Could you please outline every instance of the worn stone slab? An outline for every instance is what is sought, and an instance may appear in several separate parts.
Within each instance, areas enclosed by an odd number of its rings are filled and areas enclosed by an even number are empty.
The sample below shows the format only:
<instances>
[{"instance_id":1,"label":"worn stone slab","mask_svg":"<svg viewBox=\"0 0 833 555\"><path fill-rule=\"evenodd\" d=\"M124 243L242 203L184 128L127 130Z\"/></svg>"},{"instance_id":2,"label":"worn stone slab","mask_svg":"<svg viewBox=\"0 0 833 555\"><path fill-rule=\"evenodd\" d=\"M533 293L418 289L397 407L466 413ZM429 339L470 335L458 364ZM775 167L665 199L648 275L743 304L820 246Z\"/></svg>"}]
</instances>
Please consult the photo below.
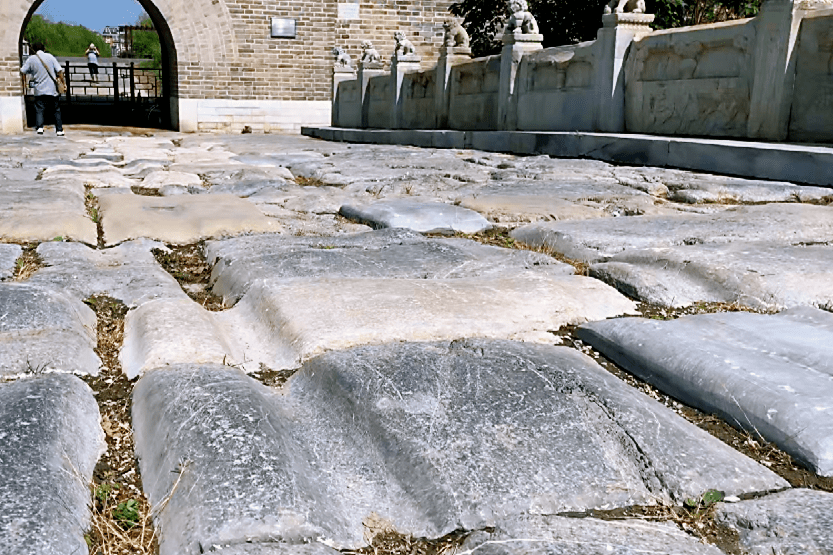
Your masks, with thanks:
<instances>
[{"instance_id":1,"label":"worn stone slab","mask_svg":"<svg viewBox=\"0 0 833 555\"><path fill-rule=\"evenodd\" d=\"M265 194L274 191L280 191L284 189L288 186L288 182L281 180L272 179L268 180L224 183L213 186L207 191L212 194L231 194L243 198L250 198L258 193Z\"/></svg>"},{"instance_id":2,"label":"worn stone slab","mask_svg":"<svg viewBox=\"0 0 833 555\"><path fill-rule=\"evenodd\" d=\"M23 249L19 245L9 244L0 244L0 280L5 280L10 278L13 276L17 259L21 256Z\"/></svg>"},{"instance_id":3,"label":"worn stone slab","mask_svg":"<svg viewBox=\"0 0 833 555\"><path fill-rule=\"evenodd\" d=\"M203 186L203 182L197 174L173 171L154 171L147 174L142 180L140 186L147 188L158 189L166 185L197 186Z\"/></svg>"},{"instance_id":4,"label":"worn stone slab","mask_svg":"<svg viewBox=\"0 0 833 555\"><path fill-rule=\"evenodd\" d=\"M524 250L505 249L462 239L430 239L412 231L401 229L385 229L376 231L332 237L294 237L271 235L234 238L206 243L206 258L213 267L211 281L213 291L231 305L241 298L253 281L270 278L319 277L370 277L436 279L487 277L510 277L521 270L532 269L552 275L572 275L575 268L546 255Z\"/></svg>"},{"instance_id":5,"label":"worn stone slab","mask_svg":"<svg viewBox=\"0 0 833 555\"><path fill-rule=\"evenodd\" d=\"M209 312L187 297L176 299L164 298L146 302L136 309L129 311L125 319L123 347L119 354L122 369L128 379L132 379L148 370L172 364L189 363L241 364L245 361L241 358L235 358L233 351ZM256 364L253 369L258 369Z\"/></svg>"},{"instance_id":6,"label":"worn stone slab","mask_svg":"<svg viewBox=\"0 0 833 555\"><path fill-rule=\"evenodd\" d=\"M757 499L731 504L720 504L716 514L717 521L734 529L739 533L742 553L750 555L793 554L833 555L833 493L803 489L792 489Z\"/></svg>"},{"instance_id":7,"label":"worn stone slab","mask_svg":"<svg viewBox=\"0 0 833 555\"><path fill-rule=\"evenodd\" d=\"M689 203L751 203L774 202L817 202L833 199L833 189L826 187L803 186L781 181L769 181L687 172L677 172L670 170L653 170L657 173L661 173L661 180L668 190L667 196L670 200Z\"/></svg>"},{"instance_id":8,"label":"worn stone slab","mask_svg":"<svg viewBox=\"0 0 833 555\"><path fill-rule=\"evenodd\" d=\"M42 243L36 251L46 265L29 278L28 283L54 289L61 289L77 299L83 300L96 295L104 295L118 299L130 307L138 306L147 301L160 298L180 299L187 298L176 280L159 265L152 253L153 249L168 250L164 244L147 240L137 240L123 243L113 248L96 250L77 243L58 242Z\"/></svg>"},{"instance_id":9,"label":"worn stone slab","mask_svg":"<svg viewBox=\"0 0 833 555\"><path fill-rule=\"evenodd\" d=\"M58 237L94 244L97 240L96 224L89 219L84 202L85 191L83 183L75 180L58 180L46 181L41 180L29 182L0 182L0 238L11 241L22 242L35 242L50 241Z\"/></svg>"},{"instance_id":10,"label":"worn stone slab","mask_svg":"<svg viewBox=\"0 0 833 555\"><path fill-rule=\"evenodd\" d=\"M833 241L833 207L790 203L782 204L770 204L732 207L712 214L696 214L653 216L637 216L626 218L609 218L577 222L547 222L531 224L515 229L511 234L515 239L530 245L550 248L572 259L595 262L602 261L623 251L694 244L766 241L788 245Z\"/></svg>"},{"instance_id":11,"label":"worn stone slab","mask_svg":"<svg viewBox=\"0 0 833 555\"><path fill-rule=\"evenodd\" d=\"M503 524L493 532L476 532L467 538L460 548L459 553L475 553L482 555L629 555L645 553L669 555L723 555L723 551L712 545L702 543L670 523L657 523L640 520L606 521L593 518L568 518L556 516L535 516L522 517Z\"/></svg>"},{"instance_id":12,"label":"worn stone slab","mask_svg":"<svg viewBox=\"0 0 833 555\"><path fill-rule=\"evenodd\" d=\"M93 375L98 375L100 361L94 350L96 343L96 319L94 313L81 302L60 293L26 284L14 283L0 283L0 375L9 375L39 373L50 370Z\"/></svg>"},{"instance_id":13,"label":"worn stone slab","mask_svg":"<svg viewBox=\"0 0 833 555\"><path fill-rule=\"evenodd\" d=\"M107 167L103 166L94 166L87 168L80 169L66 166L51 167L44 171L42 178L45 181L59 181L67 179L71 179L82 182L84 185L96 188L129 188L141 183L138 179L125 176L122 172L112 166Z\"/></svg>"},{"instance_id":14,"label":"worn stone slab","mask_svg":"<svg viewBox=\"0 0 833 555\"><path fill-rule=\"evenodd\" d=\"M151 197L121 194L102 194L98 194L105 245L113 245L128 240L144 237L174 244L194 243L206 238L215 238L246 233L277 232L281 230L280 224L262 213L251 203L231 195L184 195L169 197Z\"/></svg>"},{"instance_id":15,"label":"worn stone slab","mask_svg":"<svg viewBox=\"0 0 833 555\"><path fill-rule=\"evenodd\" d=\"M11 555L37 554L76 555L89 553L84 536L89 527L90 482L96 461L106 448L103 433L99 424L99 409L91 390L78 378L64 374L51 374L0 384L0 552Z\"/></svg>"},{"instance_id":16,"label":"worn stone slab","mask_svg":"<svg viewBox=\"0 0 833 555\"><path fill-rule=\"evenodd\" d=\"M386 228L406 228L425 233L449 231L468 233L475 233L490 228L491 224L477 212L457 206L436 202L399 199L378 202L362 206L343 205L338 213L345 217L369 225L375 229Z\"/></svg>"},{"instance_id":17,"label":"worn stone slab","mask_svg":"<svg viewBox=\"0 0 833 555\"><path fill-rule=\"evenodd\" d=\"M665 306L680 307L699 302L726 302L769 311L799 306L833 307L833 244L788 245L766 242L742 242L729 244L685 245L626 251L611 257L607 261L590 265L590 275L606 282L633 298Z\"/></svg>"},{"instance_id":18,"label":"worn stone slab","mask_svg":"<svg viewBox=\"0 0 833 555\"><path fill-rule=\"evenodd\" d=\"M326 351L396 341L427 341L471 337L521 340L552 344L558 341L550 332L563 326L597 320L635 312L635 304L608 286L596 280L580 276L552 276L529 270L506 276L448 279L331 278L327 277L278 279L255 282L233 309L216 315L227 334L248 360L262 361L269 368L294 368L303 360Z\"/></svg>"},{"instance_id":19,"label":"worn stone slab","mask_svg":"<svg viewBox=\"0 0 833 555\"><path fill-rule=\"evenodd\" d=\"M145 488L154 504L167 495L177 477L176 468L184 468L179 486L161 515L160 553L197 553L199 546L271 540L297 544L317 539L339 549L364 545L365 522L376 520L415 536L438 537L456 529L476 529L512 521L524 514L543 515L677 499L714 487L737 493L784 486L785 481L621 382L576 350L510 342L459 341L451 343L406 343L333 352L309 362L277 394L232 368L213 365L178 365L147 373L135 387L133 411L136 445Z\"/></svg>"},{"instance_id":20,"label":"worn stone slab","mask_svg":"<svg viewBox=\"0 0 833 555\"><path fill-rule=\"evenodd\" d=\"M589 323L578 328L579 336L622 367L671 395L708 413L718 414L734 425L761 435L819 474L825 476L833 476L833 323L833 313L800 306L772 316L740 312L689 316L670 321L661 321L631 318Z\"/></svg>"}]
</instances>

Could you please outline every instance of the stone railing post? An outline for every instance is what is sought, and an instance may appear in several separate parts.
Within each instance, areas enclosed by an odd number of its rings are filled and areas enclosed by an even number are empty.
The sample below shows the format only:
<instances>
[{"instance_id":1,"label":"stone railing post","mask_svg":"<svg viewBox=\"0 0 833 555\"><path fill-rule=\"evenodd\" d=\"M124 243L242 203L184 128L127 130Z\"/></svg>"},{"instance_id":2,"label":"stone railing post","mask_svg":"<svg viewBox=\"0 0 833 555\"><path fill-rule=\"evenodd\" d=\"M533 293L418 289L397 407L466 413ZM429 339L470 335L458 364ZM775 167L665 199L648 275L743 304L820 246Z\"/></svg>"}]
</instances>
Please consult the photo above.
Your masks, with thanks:
<instances>
[{"instance_id":1,"label":"stone railing post","mask_svg":"<svg viewBox=\"0 0 833 555\"><path fill-rule=\"evenodd\" d=\"M470 47L464 46L445 46L440 49L440 56L435 71L435 120L434 124L437 129L444 129L448 127L448 122L450 99L450 77L451 71L454 66L471 60L471 51Z\"/></svg>"},{"instance_id":2,"label":"stone railing post","mask_svg":"<svg viewBox=\"0 0 833 555\"><path fill-rule=\"evenodd\" d=\"M391 100L392 106L390 123L391 127L397 129L402 127L402 84L405 73L419 71L420 69L421 58L415 54L394 54L391 60Z\"/></svg>"},{"instance_id":3,"label":"stone railing post","mask_svg":"<svg viewBox=\"0 0 833 555\"><path fill-rule=\"evenodd\" d=\"M353 80L357 78L356 70L349 66L336 64L333 69L332 88L332 108L331 125L335 127L341 126L339 111L339 102L338 89L341 82Z\"/></svg>"},{"instance_id":4,"label":"stone railing post","mask_svg":"<svg viewBox=\"0 0 833 555\"><path fill-rule=\"evenodd\" d=\"M385 74L384 65L382 62L369 62L371 63L360 62L358 68L358 73L357 77L360 90L361 112L361 127L368 128L369 103L366 92L369 78Z\"/></svg>"},{"instance_id":5,"label":"stone railing post","mask_svg":"<svg viewBox=\"0 0 833 555\"><path fill-rule=\"evenodd\" d=\"M498 128L502 130L514 130L517 126L517 102L515 96L515 83L518 69L522 59L525 54L537 51L542 49L543 35L535 33L507 33L502 36L503 48L501 54L501 62L498 104Z\"/></svg>"},{"instance_id":6,"label":"stone railing post","mask_svg":"<svg viewBox=\"0 0 833 555\"><path fill-rule=\"evenodd\" d=\"M654 14L648 14L627 12L603 14L603 27L597 32L597 53L599 57L596 64L596 88L598 95L598 110L596 114L596 129L605 132L621 132L625 130L625 82L624 61L629 46L634 40L638 40L651 32L650 24L655 18Z\"/></svg>"},{"instance_id":7,"label":"stone railing post","mask_svg":"<svg viewBox=\"0 0 833 555\"><path fill-rule=\"evenodd\" d=\"M798 8L793 0L766 0L755 20L756 30L756 38L754 50L754 74L747 131L748 137L772 140L787 140L789 120L795 77L795 46L804 10ZM802 6L810 6L812 2L802 2Z\"/></svg>"}]
</instances>

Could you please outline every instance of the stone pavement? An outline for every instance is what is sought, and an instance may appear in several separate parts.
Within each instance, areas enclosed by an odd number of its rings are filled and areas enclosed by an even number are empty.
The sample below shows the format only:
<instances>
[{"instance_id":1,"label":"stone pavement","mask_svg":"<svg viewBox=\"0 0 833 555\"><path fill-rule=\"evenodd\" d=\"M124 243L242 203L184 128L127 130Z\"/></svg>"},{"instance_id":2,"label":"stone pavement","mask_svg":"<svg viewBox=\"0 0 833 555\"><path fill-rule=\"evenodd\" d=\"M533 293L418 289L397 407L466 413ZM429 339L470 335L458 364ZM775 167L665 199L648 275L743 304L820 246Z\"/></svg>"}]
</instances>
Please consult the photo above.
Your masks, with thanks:
<instances>
[{"instance_id":1,"label":"stone pavement","mask_svg":"<svg viewBox=\"0 0 833 555\"><path fill-rule=\"evenodd\" d=\"M833 352L833 189L583 160L391 146L330 143L289 135L189 135L70 129L67 138L16 136L0 141L0 553L87 553L89 485L101 453L117 448L119 426L133 435L138 465L111 478L115 483L139 472L159 534L159 553L320 554L366 547L377 534L398 533L431 539L466 531L460 553L703 553L833 553L828 516L832 493L801 488L685 419L677 401L660 402L606 370L599 353L658 390L774 444L821 477L833 476ZM603 518L629 507L653 507L668 513L710 490L729 496L707 518L734 531L734 550L705 543L670 517L656 521ZM127 376L132 419L114 423L98 382L114 382L114 370ZM106 354L98 304L109 298L124 303L127 313L112 356ZM202 270L167 264L196 243ZM714 313L674 316L685 307Z\"/></svg>"}]
</instances>

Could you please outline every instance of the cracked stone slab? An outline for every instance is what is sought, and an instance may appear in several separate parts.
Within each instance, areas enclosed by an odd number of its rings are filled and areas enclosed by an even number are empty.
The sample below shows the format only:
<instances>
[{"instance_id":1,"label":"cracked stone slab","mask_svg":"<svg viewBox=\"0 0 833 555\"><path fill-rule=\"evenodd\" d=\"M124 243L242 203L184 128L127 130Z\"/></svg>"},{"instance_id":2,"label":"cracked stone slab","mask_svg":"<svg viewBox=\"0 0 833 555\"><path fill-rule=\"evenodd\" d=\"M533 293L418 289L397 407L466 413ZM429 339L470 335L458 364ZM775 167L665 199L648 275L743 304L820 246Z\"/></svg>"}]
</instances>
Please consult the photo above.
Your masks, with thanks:
<instances>
[{"instance_id":1,"label":"cracked stone slab","mask_svg":"<svg viewBox=\"0 0 833 555\"><path fill-rule=\"evenodd\" d=\"M9 244L0 244L0 280L5 280L13 277L17 259L22 255L23 249L19 245Z\"/></svg>"},{"instance_id":2,"label":"cracked stone slab","mask_svg":"<svg viewBox=\"0 0 833 555\"><path fill-rule=\"evenodd\" d=\"M740 312L688 316L669 321L628 318L585 324L576 331L580 337L616 363L670 395L706 412L717 414L738 427L758 433L822 476L833 476L833 324L833 314L813 308L799 307L772 316Z\"/></svg>"},{"instance_id":3,"label":"cracked stone slab","mask_svg":"<svg viewBox=\"0 0 833 555\"><path fill-rule=\"evenodd\" d=\"M833 307L833 244L809 245L789 245L765 242L687 245L627 251L611 257L607 261L590 265L590 275L606 282L631 297L655 304L676 307L687 306L697 302L716 302L735 303L755 309L776 310L803 305L821 307Z\"/></svg>"},{"instance_id":4,"label":"cracked stone slab","mask_svg":"<svg viewBox=\"0 0 833 555\"><path fill-rule=\"evenodd\" d=\"M85 190L83 183L72 180L40 181L16 182L0 181L0 238L18 242L36 242L51 241L57 237L79 241L89 244L96 244L97 238L96 224L89 219L84 201Z\"/></svg>"},{"instance_id":5,"label":"cracked stone slab","mask_svg":"<svg viewBox=\"0 0 833 555\"><path fill-rule=\"evenodd\" d=\"M167 197L150 197L127 194L104 194L98 193L105 245L113 245L132 239L144 237L172 244L186 244L198 242L203 239L251 233L278 232L282 229L277 221L264 215L252 204L233 195L183 195Z\"/></svg>"},{"instance_id":6,"label":"cracked stone slab","mask_svg":"<svg viewBox=\"0 0 833 555\"><path fill-rule=\"evenodd\" d=\"M667 196L670 200L689 203L720 203L724 202L747 203L778 202L804 202L825 201L833 198L833 190L825 187L805 186L785 182L758 180L663 169L655 172L668 190ZM647 173L650 169L641 170Z\"/></svg>"},{"instance_id":7,"label":"cracked stone slab","mask_svg":"<svg viewBox=\"0 0 833 555\"><path fill-rule=\"evenodd\" d=\"M794 554L823 555L833 555L833 493L803 489L791 489L782 492L734 504L720 504L716 514L717 521L739 532L741 551L746 555Z\"/></svg>"},{"instance_id":8,"label":"cracked stone slab","mask_svg":"<svg viewBox=\"0 0 833 555\"><path fill-rule=\"evenodd\" d=\"M387 229L335 237L292 237L273 235L231 238L206 243L206 258L212 266L211 285L214 293L223 297L228 304L236 303L254 281L271 278L320 277L369 277L439 279L510 276L521 270L530 269L553 275L573 275L574 268L546 255L524 250L507 249L484 245L464 239L433 239L405 229Z\"/></svg>"},{"instance_id":9,"label":"cracked stone slab","mask_svg":"<svg viewBox=\"0 0 833 555\"><path fill-rule=\"evenodd\" d=\"M648 553L660 555L725 555L717 547L700 542L671 523L656 523L638 520L608 521L591 518L568 518L556 516L534 516L521 517L503 524L493 532L476 532L467 538L460 549L460 553L475 553L482 555L629 555Z\"/></svg>"},{"instance_id":10,"label":"cracked stone slab","mask_svg":"<svg viewBox=\"0 0 833 555\"><path fill-rule=\"evenodd\" d=\"M385 522L397 531L421 537L439 537L456 529L476 529L513 522L523 514L543 515L677 499L716 487L735 494L786 486L785 481L622 382L573 349L499 341L469 340L449 343L402 343L332 352L308 362L280 391L271 390L233 368L214 365L178 365L146 373L134 389L133 410L137 453L146 490L154 505L167 495L181 471L181 482L161 515L160 553L198 553L201 547L270 541L297 544L318 540L338 549L364 545L365 524L370 520Z\"/></svg>"},{"instance_id":11,"label":"cracked stone slab","mask_svg":"<svg viewBox=\"0 0 833 555\"><path fill-rule=\"evenodd\" d=\"M182 299L187 297L175 279L159 265L152 253L153 249L168 250L164 244L144 239L122 243L116 247L98 250L76 243L59 242L41 243L36 251L46 265L29 278L27 283L55 289L61 289L77 299L83 300L96 295L106 295L120 300L130 307L138 306L147 301L161 298Z\"/></svg>"},{"instance_id":12,"label":"cracked stone slab","mask_svg":"<svg viewBox=\"0 0 833 555\"><path fill-rule=\"evenodd\" d=\"M275 279L255 282L233 309L214 315L231 341L246 360L261 362L273 369L297 367L301 361L328 350L399 341L426 341L473 337L521 340L552 344L558 341L550 332L563 326L634 313L636 307L634 303L598 280L580 276L552 276L529 270L506 276L448 279L330 278L326 277Z\"/></svg>"},{"instance_id":13,"label":"cracked stone slab","mask_svg":"<svg viewBox=\"0 0 833 555\"><path fill-rule=\"evenodd\" d=\"M343 205L338 213L344 217L370 226L375 229L386 228L405 228L424 233L450 231L466 233L476 233L490 228L491 224L482 216L475 211L443 203L402 199L393 199L362 206Z\"/></svg>"},{"instance_id":14,"label":"cracked stone slab","mask_svg":"<svg viewBox=\"0 0 833 555\"><path fill-rule=\"evenodd\" d=\"M833 206L802 205L790 203L732 207L709 214L690 214L655 216L637 216L622 218L607 218L576 222L548 222L531 224L515 229L510 235L517 240L533 246L550 248L572 259L593 262L601 262L623 251L697 244L745 242L767 242L792 245L833 241Z\"/></svg>"},{"instance_id":15,"label":"cracked stone slab","mask_svg":"<svg viewBox=\"0 0 833 555\"><path fill-rule=\"evenodd\" d=\"M76 377L64 374L50 374L0 384L0 502L0 552L11 555L22 555L36 553L63 555L88 554L88 548L84 536L89 527L90 482L96 461L106 448L97 403L89 387Z\"/></svg>"},{"instance_id":16,"label":"cracked stone slab","mask_svg":"<svg viewBox=\"0 0 833 555\"><path fill-rule=\"evenodd\" d=\"M100 360L93 350L96 344L96 318L92 310L79 301L63 294L27 284L13 283L0 283L0 375L12 375L43 372L49 370L92 375L98 375Z\"/></svg>"}]
</instances>

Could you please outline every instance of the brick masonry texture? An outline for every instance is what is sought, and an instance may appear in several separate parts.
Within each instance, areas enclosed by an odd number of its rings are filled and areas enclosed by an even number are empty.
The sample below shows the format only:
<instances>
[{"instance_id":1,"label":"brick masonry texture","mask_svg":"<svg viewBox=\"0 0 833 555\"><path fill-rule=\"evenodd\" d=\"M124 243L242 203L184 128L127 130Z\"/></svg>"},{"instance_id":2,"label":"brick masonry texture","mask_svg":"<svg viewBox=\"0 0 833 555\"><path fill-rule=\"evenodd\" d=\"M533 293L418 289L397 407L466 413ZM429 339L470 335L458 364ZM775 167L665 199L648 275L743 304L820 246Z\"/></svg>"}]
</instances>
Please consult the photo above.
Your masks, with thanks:
<instances>
[{"instance_id":1,"label":"brick masonry texture","mask_svg":"<svg viewBox=\"0 0 833 555\"><path fill-rule=\"evenodd\" d=\"M152 3L164 20L176 49L176 63L172 66L177 79L169 90L178 90L178 97L185 99L274 100L292 101L305 100L323 101L331 98L333 56L330 51L334 45L342 46L356 61L360 54L360 42L370 39L384 58L389 59L394 48L393 32L401 29L413 43L427 68L436 60L442 40L442 22L447 16L451 0L428 1L424 0L401 1L391 0L362 1L359 5L359 20L339 20L337 0L157 0ZM0 36L0 96L21 95L22 85L16 71L20 63L17 44L24 21L33 4L31 0L0 0L0 21L4 21ZM270 21L272 17L297 19L297 35L295 39L270 38Z\"/></svg>"}]
</instances>

